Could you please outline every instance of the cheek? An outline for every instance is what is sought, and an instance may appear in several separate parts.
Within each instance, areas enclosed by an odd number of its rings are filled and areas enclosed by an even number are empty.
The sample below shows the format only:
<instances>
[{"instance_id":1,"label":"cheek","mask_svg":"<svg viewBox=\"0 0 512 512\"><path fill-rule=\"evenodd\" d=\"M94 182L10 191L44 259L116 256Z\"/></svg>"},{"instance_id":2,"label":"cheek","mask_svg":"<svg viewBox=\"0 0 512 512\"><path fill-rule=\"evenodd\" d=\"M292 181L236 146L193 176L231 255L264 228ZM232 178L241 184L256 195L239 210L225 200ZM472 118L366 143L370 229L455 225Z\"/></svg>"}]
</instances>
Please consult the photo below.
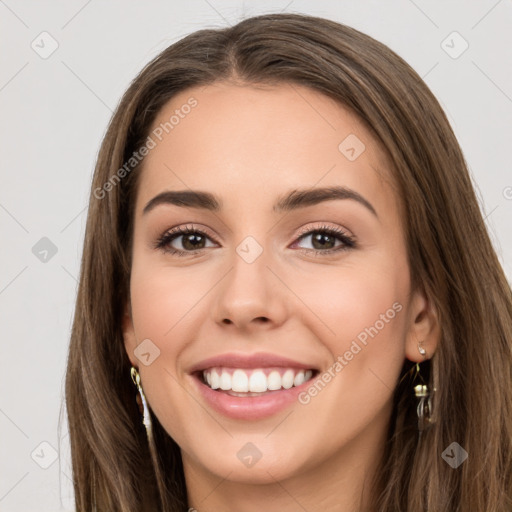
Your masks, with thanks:
<instances>
[{"instance_id":1,"label":"cheek","mask_svg":"<svg viewBox=\"0 0 512 512\"><path fill-rule=\"evenodd\" d=\"M168 269L160 267L153 262L148 261L147 264L141 263L133 269L131 279L131 299L134 322L139 342L145 338L149 338L162 348L166 348L170 339L176 340L175 329L182 329L187 322L187 314L191 312L199 299L205 293L204 286L190 269ZM177 347L174 341L172 346Z\"/></svg>"},{"instance_id":2,"label":"cheek","mask_svg":"<svg viewBox=\"0 0 512 512\"><path fill-rule=\"evenodd\" d=\"M380 256L370 263L359 261L357 265L347 266L317 279L301 279L297 295L307 298L308 309L302 321L321 341L330 354L333 363L324 375L326 386L321 399L314 398L314 414L310 415L317 420L323 417L325 423L329 424L329 417L339 417L341 421L345 415L370 421L372 415L390 398L405 357L406 303L409 291L408 273L402 271L397 252L395 260Z\"/></svg>"},{"instance_id":3,"label":"cheek","mask_svg":"<svg viewBox=\"0 0 512 512\"><path fill-rule=\"evenodd\" d=\"M343 353L352 340L358 339L363 343L369 339L381 339L380 347L384 350L388 341L403 332L405 325L404 320L405 303L408 291L408 282L407 273L401 272L398 267L387 266L381 261L370 264L348 265L335 271L330 267L314 277L310 276L293 280L296 286L294 290L299 297L303 297L308 307L302 320L309 322L310 327L330 349L333 355Z\"/></svg>"}]
</instances>

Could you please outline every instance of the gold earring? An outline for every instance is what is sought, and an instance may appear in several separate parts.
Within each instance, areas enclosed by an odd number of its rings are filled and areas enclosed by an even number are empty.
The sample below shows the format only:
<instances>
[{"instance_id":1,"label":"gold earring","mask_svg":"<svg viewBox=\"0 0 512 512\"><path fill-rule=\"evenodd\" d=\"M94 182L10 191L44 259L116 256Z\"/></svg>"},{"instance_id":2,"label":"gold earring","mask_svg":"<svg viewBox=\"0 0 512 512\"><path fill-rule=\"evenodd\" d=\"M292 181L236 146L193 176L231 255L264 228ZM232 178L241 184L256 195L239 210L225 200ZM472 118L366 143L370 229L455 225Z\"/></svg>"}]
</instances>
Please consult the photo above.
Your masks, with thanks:
<instances>
[{"instance_id":1,"label":"gold earring","mask_svg":"<svg viewBox=\"0 0 512 512\"><path fill-rule=\"evenodd\" d=\"M432 397L427 384L424 381L420 372L419 363L416 363L416 373L414 379L415 381L418 376L421 381L421 383L414 386L414 392L416 397L419 401L416 409L418 420L418 429L420 437L422 433L428 425L432 423Z\"/></svg>"},{"instance_id":2,"label":"gold earring","mask_svg":"<svg viewBox=\"0 0 512 512\"><path fill-rule=\"evenodd\" d=\"M142 389L140 376L137 369L132 366L131 369L131 377L138 390L142 402L143 412L143 423L146 429L147 438L150 444L152 440L152 427L150 414L146 399Z\"/></svg>"}]
</instances>

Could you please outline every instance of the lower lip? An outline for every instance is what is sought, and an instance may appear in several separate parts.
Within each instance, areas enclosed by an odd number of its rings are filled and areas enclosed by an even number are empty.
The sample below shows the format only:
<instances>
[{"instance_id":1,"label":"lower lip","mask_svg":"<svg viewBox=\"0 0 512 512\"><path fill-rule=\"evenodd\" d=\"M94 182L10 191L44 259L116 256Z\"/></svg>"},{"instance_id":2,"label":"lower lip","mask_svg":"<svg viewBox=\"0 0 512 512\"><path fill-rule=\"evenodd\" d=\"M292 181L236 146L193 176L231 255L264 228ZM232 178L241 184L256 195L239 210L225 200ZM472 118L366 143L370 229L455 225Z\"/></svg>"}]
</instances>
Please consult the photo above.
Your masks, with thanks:
<instances>
[{"instance_id":1,"label":"lower lip","mask_svg":"<svg viewBox=\"0 0 512 512\"><path fill-rule=\"evenodd\" d=\"M268 392L264 395L249 397L242 397L232 396L225 393L213 390L208 385L204 384L199 376L191 375L201 394L209 406L218 412L224 415L235 419L250 420L256 420L271 416L291 405L298 402L298 395L312 384L315 377L300 385L300 386Z\"/></svg>"}]
</instances>

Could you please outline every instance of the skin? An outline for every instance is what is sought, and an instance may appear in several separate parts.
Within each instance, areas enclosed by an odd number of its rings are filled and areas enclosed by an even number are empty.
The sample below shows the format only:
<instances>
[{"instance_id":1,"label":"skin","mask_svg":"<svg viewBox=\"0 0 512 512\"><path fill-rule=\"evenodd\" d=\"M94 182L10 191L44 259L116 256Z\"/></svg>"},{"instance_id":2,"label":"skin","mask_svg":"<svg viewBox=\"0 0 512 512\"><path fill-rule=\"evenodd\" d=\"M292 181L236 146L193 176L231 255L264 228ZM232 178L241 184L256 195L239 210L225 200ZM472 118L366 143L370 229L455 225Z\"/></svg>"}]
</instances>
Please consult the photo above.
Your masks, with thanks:
<instances>
[{"instance_id":1,"label":"skin","mask_svg":"<svg viewBox=\"0 0 512 512\"><path fill-rule=\"evenodd\" d=\"M352 112L316 91L297 85L266 87L222 82L181 92L161 110L152 128L159 126L193 95L199 103L146 157L136 198L130 298L123 324L126 351L133 365L138 368L147 400L164 428L181 447L190 505L200 512L254 510L360 511L364 509L371 489L370 481L381 458L392 408L391 397L405 358L414 361L425 360L418 350L419 340L431 358L439 341L438 317L424 294L411 288L399 199L396 195L386 155ZM397 302L403 307L307 405L297 403L268 418L251 421L230 419L209 408L194 386L187 369L205 358L228 352L271 352L326 370L349 349L353 340L366 328L374 325ZM371 203L378 217L354 199L332 200L286 213L272 212L274 202L293 188L335 186L350 187ZM144 205L163 191L190 189L212 192L223 201L223 209L217 213L163 203L144 214ZM209 234L198 254L180 257L155 248L156 240L170 228L192 224ZM324 225L341 228L356 239L356 246L342 251L315 255L312 234L298 238L300 228L321 229ZM367 148L355 161L349 161L337 147L349 134L355 134ZM235 250L246 236L252 236L262 248L262 254L249 265ZM133 352L145 338L156 345L161 353L149 366L142 365ZM236 453L250 441L263 455L250 469L240 462ZM177 235L171 246L186 252L185 237ZM327 249L344 245L338 238Z\"/></svg>"}]
</instances>

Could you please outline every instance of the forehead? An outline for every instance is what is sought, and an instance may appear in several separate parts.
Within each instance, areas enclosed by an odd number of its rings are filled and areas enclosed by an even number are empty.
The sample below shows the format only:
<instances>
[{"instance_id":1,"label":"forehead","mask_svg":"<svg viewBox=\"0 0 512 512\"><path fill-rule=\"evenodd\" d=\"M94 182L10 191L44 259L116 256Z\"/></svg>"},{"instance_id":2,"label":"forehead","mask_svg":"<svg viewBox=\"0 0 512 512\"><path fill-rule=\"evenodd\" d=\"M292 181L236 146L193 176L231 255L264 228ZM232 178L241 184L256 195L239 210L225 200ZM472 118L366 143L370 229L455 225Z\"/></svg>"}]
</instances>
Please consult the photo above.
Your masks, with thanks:
<instances>
[{"instance_id":1,"label":"forehead","mask_svg":"<svg viewBox=\"0 0 512 512\"><path fill-rule=\"evenodd\" d=\"M292 188L341 185L353 188L370 197L382 207L390 206L395 202L389 183L391 179L386 155L369 131L350 110L332 99L307 87L294 84L280 84L275 86L237 85L222 82L206 86L190 88L173 97L159 112L149 132L156 145L145 158L140 179L137 206L139 212L147 201L164 190L203 189L229 200L229 204L270 206L277 195Z\"/></svg>"}]
</instances>

